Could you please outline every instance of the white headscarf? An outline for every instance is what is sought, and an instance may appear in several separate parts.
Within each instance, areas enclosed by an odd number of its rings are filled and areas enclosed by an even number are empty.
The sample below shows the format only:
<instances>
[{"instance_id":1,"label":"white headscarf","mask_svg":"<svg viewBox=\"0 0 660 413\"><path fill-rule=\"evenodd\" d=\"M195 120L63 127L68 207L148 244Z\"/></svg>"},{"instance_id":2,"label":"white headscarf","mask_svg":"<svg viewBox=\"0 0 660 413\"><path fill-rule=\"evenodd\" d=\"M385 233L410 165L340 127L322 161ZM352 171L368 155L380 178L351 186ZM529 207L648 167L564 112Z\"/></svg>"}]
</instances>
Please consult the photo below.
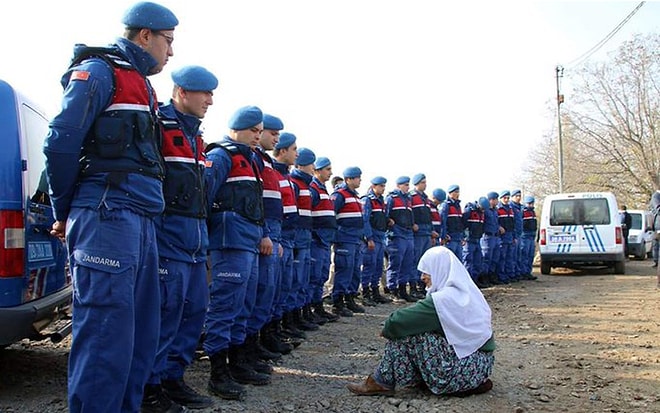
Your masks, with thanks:
<instances>
[{"instance_id":1,"label":"white headscarf","mask_svg":"<svg viewBox=\"0 0 660 413\"><path fill-rule=\"evenodd\" d=\"M437 246L427 250L420 259L418 266L418 270L430 275L432 284L426 293L432 296L435 309L448 342L454 349L459 358L467 357L485 344L492 335L491 316L491 310L481 292L472 281L468 272L463 265L450 250L442 246Z\"/></svg>"}]
</instances>

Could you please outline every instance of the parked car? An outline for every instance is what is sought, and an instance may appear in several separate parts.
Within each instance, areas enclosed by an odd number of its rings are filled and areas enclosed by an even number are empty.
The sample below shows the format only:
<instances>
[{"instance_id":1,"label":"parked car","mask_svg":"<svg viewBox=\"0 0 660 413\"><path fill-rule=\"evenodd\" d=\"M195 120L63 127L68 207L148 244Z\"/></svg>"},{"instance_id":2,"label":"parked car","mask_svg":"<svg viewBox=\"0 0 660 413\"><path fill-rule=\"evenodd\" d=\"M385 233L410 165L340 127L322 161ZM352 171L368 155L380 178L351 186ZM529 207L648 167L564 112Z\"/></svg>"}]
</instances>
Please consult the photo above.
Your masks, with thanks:
<instances>
[{"instance_id":1,"label":"parked car","mask_svg":"<svg viewBox=\"0 0 660 413\"><path fill-rule=\"evenodd\" d=\"M647 210L628 210L627 212L631 215L632 223L627 239L629 255L633 255L636 259L644 259L652 256L652 245L655 234L651 227L653 217L651 212Z\"/></svg>"},{"instance_id":2,"label":"parked car","mask_svg":"<svg viewBox=\"0 0 660 413\"><path fill-rule=\"evenodd\" d=\"M623 237L616 198L611 192L590 192L588 193L568 193L549 195L544 201L540 223L539 246L541 261L540 265L542 274L550 274L552 267L580 268L586 266L607 266L613 268L615 274L625 274L625 262Z\"/></svg>"},{"instance_id":3,"label":"parked car","mask_svg":"<svg viewBox=\"0 0 660 413\"><path fill-rule=\"evenodd\" d=\"M59 340L70 332L70 322L64 322L72 296L71 278L67 268L67 255L64 243L59 239L50 235L50 229L54 221L44 174L45 157L42 152L44 139L47 133L48 121L42 110L33 102L5 81L0 80L0 179L0 280L0 348L24 339L39 340L50 337ZM60 329L51 331L55 321Z\"/></svg>"}]
</instances>

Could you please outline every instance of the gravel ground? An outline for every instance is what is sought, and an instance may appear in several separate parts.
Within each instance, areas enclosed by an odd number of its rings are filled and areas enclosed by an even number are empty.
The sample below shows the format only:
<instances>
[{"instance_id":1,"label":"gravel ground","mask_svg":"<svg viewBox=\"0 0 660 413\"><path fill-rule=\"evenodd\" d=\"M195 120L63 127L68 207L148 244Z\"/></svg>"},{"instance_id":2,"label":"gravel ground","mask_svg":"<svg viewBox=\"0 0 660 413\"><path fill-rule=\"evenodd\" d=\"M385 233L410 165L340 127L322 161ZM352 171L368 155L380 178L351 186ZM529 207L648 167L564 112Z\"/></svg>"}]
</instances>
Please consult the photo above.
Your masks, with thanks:
<instances>
[{"instance_id":1,"label":"gravel ground","mask_svg":"<svg viewBox=\"0 0 660 413\"><path fill-rule=\"evenodd\" d=\"M243 402L218 400L214 407L199 412L433 412L646 412L660 412L660 355L657 350L660 327L660 292L657 288L649 260L627 262L627 275L615 276L604 270L565 271L508 286L486 289L484 293L493 310L493 323L498 347L493 377L494 387L490 393L461 399L435 396L420 390L404 390L391 397L358 397L345 389L347 382L363 380L378 362L385 340L379 336L380 324L399 305L389 304L367 309L367 313L326 325L316 332L311 332L307 341L276 365L271 386L248 387L248 396ZM68 338L59 344L20 342L0 352L0 412L66 412L66 361L70 342ZM188 369L186 381L205 393L210 367L208 360L201 359Z\"/></svg>"}]
</instances>

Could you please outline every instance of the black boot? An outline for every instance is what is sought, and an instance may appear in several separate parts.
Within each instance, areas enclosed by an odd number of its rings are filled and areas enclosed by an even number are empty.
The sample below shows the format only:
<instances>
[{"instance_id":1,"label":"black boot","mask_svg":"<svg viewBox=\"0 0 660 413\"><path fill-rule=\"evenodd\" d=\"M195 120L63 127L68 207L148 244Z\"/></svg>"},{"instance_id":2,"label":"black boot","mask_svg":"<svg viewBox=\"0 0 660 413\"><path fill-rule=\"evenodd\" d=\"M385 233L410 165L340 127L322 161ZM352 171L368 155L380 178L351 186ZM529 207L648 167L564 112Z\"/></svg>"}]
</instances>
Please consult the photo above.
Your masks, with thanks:
<instances>
[{"instance_id":1,"label":"black boot","mask_svg":"<svg viewBox=\"0 0 660 413\"><path fill-rule=\"evenodd\" d=\"M342 317L353 317L353 312L346 308L344 302L344 296L345 295L341 294L333 298L333 307L332 311L333 313Z\"/></svg>"},{"instance_id":2,"label":"black boot","mask_svg":"<svg viewBox=\"0 0 660 413\"><path fill-rule=\"evenodd\" d=\"M305 333L299 329L294 319L294 313L292 310L291 312L285 313L282 321L282 325L283 333L292 337L302 339L306 339L307 337Z\"/></svg>"},{"instance_id":3,"label":"black boot","mask_svg":"<svg viewBox=\"0 0 660 413\"><path fill-rule=\"evenodd\" d=\"M270 375L262 373L256 371L252 362L248 356L245 345L240 345L238 346L230 346L228 353L228 365L231 376L235 381L242 384L265 385L270 384Z\"/></svg>"},{"instance_id":4,"label":"black boot","mask_svg":"<svg viewBox=\"0 0 660 413\"><path fill-rule=\"evenodd\" d=\"M363 285L361 294L362 296L362 304L365 306L373 307L377 305L377 303L373 300L372 296L371 291L368 286L364 286Z\"/></svg>"},{"instance_id":5,"label":"black boot","mask_svg":"<svg viewBox=\"0 0 660 413\"><path fill-rule=\"evenodd\" d=\"M409 295L407 291L407 287L406 284L400 284L398 287L398 294L399 298L406 301L407 302L416 302L417 300Z\"/></svg>"},{"instance_id":6,"label":"black boot","mask_svg":"<svg viewBox=\"0 0 660 413\"><path fill-rule=\"evenodd\" d=\"M373 300L377 303L382 304L387 304L392 302L393 301L389 298L380 294L379 287L377 286L372 286L371 289L371 296Z\"/></svg>"},{"instance_id":7,"label":"black boot","mask_svg":"<svg viewBox=\"0 0 660 413\"><path fill-rule=\"evenodd\" d=\"M301 345L304 339L292 335L283 329L283 321L274 321L274 333L275 338L279 339L283 343L292 345L294 349Z\"/></svg>"},{"instance_id":8,"label":"black boot","mask_svg":"<svg viewBox=\"0 0 660 413\"><path fill-rule=\"evenodd\" d=\"M246 392L244 388L233 379L230 373L227 361L227 350L224 350L210 356L211 368L211 376L208 385L208 391L226 400L240 400L245 397Z\"/></svg>"},{"instance_id":9,"label":"black boot","mask_svg":"<svg viewBox=\"0 0 660 413\"><path fill-rule=\"evenodd\" d=\"M322 301L312 304L313 312L317 315L321 317L325 317L328 322L333 322L337 321L340 317L339 316L329 312L325 310L325 308Z\"/></svg>"},{"instance_id":10,"label":"black boot","mask_svg":"<svg viewBox=\"0 0 660 413\"><path fill-rule=\"evenodd\" d=\"M252 368L254 370L259 373L266 374L272 374L273 370L272 366L265 361L260 356L260 352L258 349L258 338L255 334L247 337L245 343L241 346L241 351L245 358ZM275 353L277 354L281 357L281 353Z\"/></svg>"},{"instance_id":11,"label":"black boot","mask_svg":"<svg viewBox=\"0 0 660 413\"><path fill-rule=\"evenodd\" d=\"M261 345L258 334L256 334L246 338L246 344L249 340L250 349L255 353L257 358L261 360L270 361L275 361L281 359L281 353L277 352L273 352Z\"/></svg>"},{"instance_id":12,"label":"black boot","mask_svg":"<svg viewBox=\"0 0 660 413\"><path fill-rule=\"evenodd\" d=\"M319 329L318 324L313 323L303 318L302 313L302 307L293 311L293 319L295 324L300 330L307 331L314 331Z\"/></svg>"},{"instance_id":13,"label":"black boot","mask_svg":"<svg viewBox=\"0 0 660 413\"><path fill-rule=\"evenodd\" d=\"M348 309L354 313L365 313L365 309L361 306L356 303L355 300L355 295L353 294L345 294L344 297L344 301L347 309Z\"/></svg>"},{"instance_id":14,"label":"black boot","mask_svg":"<svg viewBox=\"0 0 660 413\"><path fill-rule=\"evenodd\" d=\"M170 399L165 394L161 385L147 384L144 389L144 394L140 411L146 413L174 413L187 412L188 410Z\"/></svg>"},{"instance_id":15,"label":"black boot","mask_svg":"<svg viewBox=\"0 0 660 413\"><path fill-rule=\"evenodd\" d=\"M424 295L419 292L418 289L418 285L416 282L412 282L410 283L409 284L409 294L413 299L418 300L424 298Z\"/></svg>"},{"instance_id":16,"label":"black boot","mask_svg":"<svg viewBox=\"0 0 660 413\"><path fill-rule=\"evenodd\" d=\"M302 314L303 318L310 322L318 325L321 326L327 323L328 320L324 317L320 316L312 311L312 307L311 304L308 304L304 306L302 310Z\"/></svg>"},{"instance_id":17,"label":"black boot","mask_svg":"<svg viewBox=\"0 0 660 413\"><path fill-rule=\"evenodd\" d=\"M260 341L262 346L270 351L286 355L290 353L293 349L293 345L289 343L286 343L280 339L280 338L277 334L277 327L279 327L279 321L274 320L265 325L260 332Z\"/></svg>"},{"instance_id":18,"label":"black boot","mask_svg":"<svg viewBox=\"0 0 660 413\"><path fill-rule=\"evenodd\" d=\"M178 380L162 380L162 386L163 390L169 399L180 405L193 409L202 409L210 407L213 405L213 399L199 393L186 384L182 378Z\"/></svg>"}]
</instances>

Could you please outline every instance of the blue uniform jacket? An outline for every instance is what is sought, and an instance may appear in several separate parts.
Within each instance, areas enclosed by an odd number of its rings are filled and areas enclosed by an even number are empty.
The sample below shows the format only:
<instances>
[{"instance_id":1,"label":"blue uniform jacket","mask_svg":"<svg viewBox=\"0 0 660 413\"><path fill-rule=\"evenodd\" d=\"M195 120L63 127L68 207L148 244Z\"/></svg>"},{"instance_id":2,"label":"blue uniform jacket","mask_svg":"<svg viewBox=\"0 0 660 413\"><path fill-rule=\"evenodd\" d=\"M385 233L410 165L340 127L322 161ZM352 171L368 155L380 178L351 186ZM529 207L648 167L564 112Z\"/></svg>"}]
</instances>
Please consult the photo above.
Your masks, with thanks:
<instances>
[{"instance_id":1,"label":"blue uniform jacket","mask_svg":"<svg viewBox=\"0 0 660 413\"><path fill-rule=\"evenodd\" d=\"M376 196L372 189L369 189L367 195L362 197L361 200L363 211L364 228L365 238L368 240L372 240L375 242L384 244L386 241L386 231L381 231L374 228L371 224L371 215L373 210L372 206L371 199L378 199L383 205L383 216L385 212L384 198Z\"/></svg>"},{"instance_id":2,"label":"blue uniform jacket","mask_svg":"<svg viewBox=\"0 0 660 413\"><path fill-rule=\"evenodd\" d=\"M319 239L323 245L330 246L335 240L336 232L336 228L313 228L312 231L315 237ZM321 200L319 192L312 186L310 186L310 193L312 201L312 208L317 207ZM312 181L321 188L326 189L325 185L319 180L315 177L313 177Z\"/></svg>"},{"instance_id":3,"label":"blue uniform jacket","mask_svg":"<svg viewBox=\"0 0 660 413\"><path fill-rule=\"evenodd\" d=\"M499 224L497 212L496 208L488 208L484 210L484 233L487 235L494 236L499 235Z\"/></svg>"},{"instance_id":4,"label":"blue uniform jacket","mask_svg":"<svg viewBox=\"0 0 660 413\"><path fill-rule=\"evenodd\" d=\"M205 261L208 242L208 236L206 220L198 218L172 214L164 214L156 217L155 221L159 252L159 256L179 261L196 263ZM199 133L200 120L195 116L184 114L176 110L173 105L160 106L160 111L169 119L177 119L181 130L194 148L195 138ZM176 179L176 177L166 173L166 179Z\"/></svg>"},{"instance_id":5,"label":"blue uniform jacket","mask_svg":"<svg viewBox=\"0 0 660 413\"><path fill-rule=\"evenodd\" d=\"M263 234L262 227L254 222L233 211L213 212L212 206L218 192L225 183L231 170L232 162L230 154L221 148L207 152L207 167L205 171L205 181L207 190L208 212L209 249L223 249L227 248L251 251L256 253ZM244 156L249 159L256 156L249 146L232 140L226 136L222 139L236 145ZM261 201L262 194L258 194L257 198Z\"/></svg>"},{"instance_id":6,"label":"blue uniform jacket","mask_svg":"<svg viewBox=\"0 0 660 413\"><path fill-rule=\"evenodd\" d=\"M65 89L60 113L52 119L44 147L47 173L55 219L65 221L71 207L97 208L103 205L110 209L128 209L142 215L155 215L161 213L164 207L161 180L136 173L129 173L127 177L116 185L107 185L107 173L99 173L79 181L79 161L83 143L99 115L108 107L114 93L113 82L114 77L113 70L106 62L99 58L91 58L72 68L63 75L61 82ZM145 76L158 64L151 55L129 40L122 38L117 40L116 47L126 60L131 63L138 72ZM89 72L87 80L69 80L73 71Z\"/></svg>"},{"instance_id":7,"label":"blue uniform jacket","mask_svg":"<svg viewBox=\"0 0 660 413\"><path fill-rule=\"evenodd\" d=\"M357 244L364 240L364 225L363 217L361 213L357 216L353 216L345 218L340 218L340 213L346 204L344 196L341 192L337 192L338 190L343 189L351 193L360 206L359 197L356 191L349 189L344 183L332 194L331 198L334 203L334 208L337 215L337 223L338 227L336 235L336 242L340 242Z\"/></svg>"},{"instance_id":8,"label":"blue uniform jacket","mask_svg":"<svg viewBox=\"0 0 660 413\"><path fill-rule=\"evenodd\" d=\"M523 225L522 204L514 202L510 202L511 207L514 211L514 236L517 240L521 237L523 230Z\"/></svg>"},{"instance_id":9,"label":"blue uniform jacket","mask_svg":"<svg viewBox=\"0 0 660 413\"><path fill-rule=\"evenodd\" d=\"M414 234L412 229L406 228L400 225L396 223L388 230L387 234L389 238L397 238L414 239ZM398 189L394 189L390 194L388 194L385 201L386 205L385 215L390 218L392 213L393 207L393 195L397 196L404 200L409 205L411 205L410 201L410 197L408 193L405 193ZM412 209L409 213L412 221Z\"/></svg>"}]
</instances>

